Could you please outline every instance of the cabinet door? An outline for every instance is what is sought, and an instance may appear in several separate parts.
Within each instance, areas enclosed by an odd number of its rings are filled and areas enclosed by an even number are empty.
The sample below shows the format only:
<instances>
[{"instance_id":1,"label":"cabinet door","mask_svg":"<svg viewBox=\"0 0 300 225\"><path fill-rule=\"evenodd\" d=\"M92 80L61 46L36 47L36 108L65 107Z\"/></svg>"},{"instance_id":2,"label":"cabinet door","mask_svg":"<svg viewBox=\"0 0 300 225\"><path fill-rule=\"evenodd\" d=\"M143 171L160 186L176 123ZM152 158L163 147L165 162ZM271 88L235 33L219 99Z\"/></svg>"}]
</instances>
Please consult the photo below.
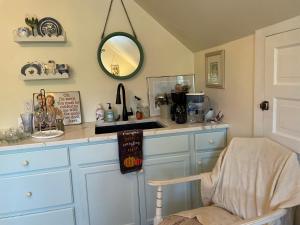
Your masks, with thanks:
<instances>
[{"instance_id":1,"label":"cabinet door","mask_svg":"<svg viewBox=\"0 0 300 225\"><path fill-rule=\"evenodd\" d=\"M216 163L221 152L222 151L213 151L209 152L205 152L197 153L196 156L196 168L197 174L208 172L212 171L213 168ZM193 207L198 208L196 207L200 207L203 205L201 199L200 182L195 182L193 188L193 197L194 195L193 202Z\"/></svg>"},{"instance_id":2,"label":"cabinet door","mask_svg":"<svg viewBox=\"0 0 300 225\"><path fill-rule=\"evenodd\" d=\"M155 213L156 187L152 187L147 184L148 180L155 179L169 179L173 178L186 176L190 175L190 160L189 155L185 155L177 156L171 156L156 158L145 160L144 165L144 178L145 186L144 184L145 208L145 212L141 213L147 218L142 224L152 224ZM189 182L184 184L181 184L163 187L163 216L169 215L180 211L190 209L191 205L191 197L190 186Z\"/></svg>"},{"instance_id":3,"label":"cabinet door","mask_svg":"<svg viewBox=\"0 0 300 225\"><path fill-rule=\"evenodd\" d=\"M78 223L81 225L136 225L140 224L138 190L138 183L136 173L125 175L121 175L118 164L111 164L109 165L82 167L78 167L74 172L76 177L78 175L79 188L77 205L76 213L78 213Z\"/></svg>"},{"instance_id":4,"label":"cabinet door","mask_svg":"<svg viewBox=\"0 0 300 225\"><path fill-rule=\"evenodd\" d=\"M210 172L213 168L216 163L221 152L222 151L213 151L211 152L205 152L197 153L196 156L197 170L198 174L201 173L206 172Z\"/></svg>"}]
</instances>

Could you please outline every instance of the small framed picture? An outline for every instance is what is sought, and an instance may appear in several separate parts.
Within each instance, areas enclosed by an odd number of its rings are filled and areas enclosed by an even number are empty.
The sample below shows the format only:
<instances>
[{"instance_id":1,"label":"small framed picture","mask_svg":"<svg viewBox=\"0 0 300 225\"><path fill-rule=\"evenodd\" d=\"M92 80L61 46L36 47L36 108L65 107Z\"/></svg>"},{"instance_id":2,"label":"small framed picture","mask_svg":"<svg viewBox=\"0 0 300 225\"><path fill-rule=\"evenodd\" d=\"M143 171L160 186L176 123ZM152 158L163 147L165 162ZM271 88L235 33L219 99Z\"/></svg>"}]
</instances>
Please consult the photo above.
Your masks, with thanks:
<instances>
[{"instance_id":1,"label":"small framed picture","mask_svg":"<svg viewBox=\"0 0 300 225\"><path fill-rule=\"evenodd\" d=\"M81 112L80 91L70 91L68 92L46 92L44 96L40 93L33 93L33 112L37 112L41 110L54 111L57 117L62 118L64 125L82 124L81 117L82 119Z\"/></svg>"},{"instance_id":2,"label":"small framed picture","mask_svg":"<svg viewBox=\"0 0 300 225\"><path fill-rule=\"evenodd\" d=\"M212 52L205 54L205 71L206 83L206 87L213 88L225 88L225 50L222 50L218 51Z\"/></svg>"}]
</instances>

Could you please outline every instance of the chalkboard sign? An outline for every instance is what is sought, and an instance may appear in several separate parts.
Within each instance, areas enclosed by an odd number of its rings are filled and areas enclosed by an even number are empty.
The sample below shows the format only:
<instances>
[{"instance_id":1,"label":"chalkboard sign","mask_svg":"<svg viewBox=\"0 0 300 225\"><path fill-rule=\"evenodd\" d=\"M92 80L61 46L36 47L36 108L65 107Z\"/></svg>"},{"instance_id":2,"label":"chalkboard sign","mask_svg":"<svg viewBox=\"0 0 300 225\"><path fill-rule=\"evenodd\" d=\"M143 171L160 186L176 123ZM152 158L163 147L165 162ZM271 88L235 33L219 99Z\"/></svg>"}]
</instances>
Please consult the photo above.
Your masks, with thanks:
<instances>
[{"instance_id":1,"label":"chalkboard sign","mask_svg":"<svg viewBox=\"0 0 300 225\"><path fill-rule=\"evenodd\" d=\"M54 109L56 113L57 117L62 117L65 125L77 124L81 124L82 120L80 119L82 118L81 113L81 108L80 95L79 91L72 91L68 92L46 92L45 95L46 96L42 96L38 93L34 93L33 96L33 102L34 112L36 112L42 109L43 106L44 110L49 110L49 108Z\"/></svg>"}]
</instances>

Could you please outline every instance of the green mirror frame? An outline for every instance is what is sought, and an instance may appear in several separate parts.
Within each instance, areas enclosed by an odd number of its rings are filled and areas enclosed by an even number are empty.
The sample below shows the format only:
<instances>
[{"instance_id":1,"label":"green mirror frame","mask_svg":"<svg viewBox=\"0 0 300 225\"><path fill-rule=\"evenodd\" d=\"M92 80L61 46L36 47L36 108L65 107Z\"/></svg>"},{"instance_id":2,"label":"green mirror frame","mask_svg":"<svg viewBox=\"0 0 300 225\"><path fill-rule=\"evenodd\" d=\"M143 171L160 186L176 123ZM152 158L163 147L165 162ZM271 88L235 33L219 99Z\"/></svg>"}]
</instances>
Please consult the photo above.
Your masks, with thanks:
<instances>
[{"instance_id":1,"label":"green mirror frame","mask_svg":"<svg viewBox=\"0 0 300 225\"><path fill-rule=\"evenodd\" d=\"M139 41L135 37L130 34L123 32L116 32L112 33L103 38L100 43L97 52L97 56L98 62L102 70L109 76L114 79L122 80L129 79L136 75L140 70L143 64L144 60L144 54L143 49ZM117 76L113 74L105 68L101 59L101 54L103 45L107 42L106 41L115 36L123 36L127 37L133 41L137 46L139 50L140 56L140 60L138 66L132 73L125 76Z\"/></svg>"}]
</instances>

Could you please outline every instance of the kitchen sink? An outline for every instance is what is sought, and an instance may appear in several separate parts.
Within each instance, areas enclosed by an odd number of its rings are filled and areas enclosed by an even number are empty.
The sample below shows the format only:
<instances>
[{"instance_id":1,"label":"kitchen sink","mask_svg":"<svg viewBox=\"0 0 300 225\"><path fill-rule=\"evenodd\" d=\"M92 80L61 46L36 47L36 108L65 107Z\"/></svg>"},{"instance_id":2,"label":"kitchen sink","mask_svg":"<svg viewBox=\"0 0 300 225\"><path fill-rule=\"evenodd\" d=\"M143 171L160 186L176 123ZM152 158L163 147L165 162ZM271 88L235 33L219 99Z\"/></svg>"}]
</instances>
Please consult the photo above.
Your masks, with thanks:
<instances>
[{"instance_id":1,"label":"kitchen sink","mask_svg":"<svg viewBox=\"0 0 300 225\"><path fill-rule=\"evenodd\" d=\"M115 132L127 130L140 129L144 130L147 129L154 129L166 127L160 123L156 121L149 121L147 122L135 122L120 124L108 125L96 126L95 129L95 134L113 133Z\"/></svg>"}]
</instances>

